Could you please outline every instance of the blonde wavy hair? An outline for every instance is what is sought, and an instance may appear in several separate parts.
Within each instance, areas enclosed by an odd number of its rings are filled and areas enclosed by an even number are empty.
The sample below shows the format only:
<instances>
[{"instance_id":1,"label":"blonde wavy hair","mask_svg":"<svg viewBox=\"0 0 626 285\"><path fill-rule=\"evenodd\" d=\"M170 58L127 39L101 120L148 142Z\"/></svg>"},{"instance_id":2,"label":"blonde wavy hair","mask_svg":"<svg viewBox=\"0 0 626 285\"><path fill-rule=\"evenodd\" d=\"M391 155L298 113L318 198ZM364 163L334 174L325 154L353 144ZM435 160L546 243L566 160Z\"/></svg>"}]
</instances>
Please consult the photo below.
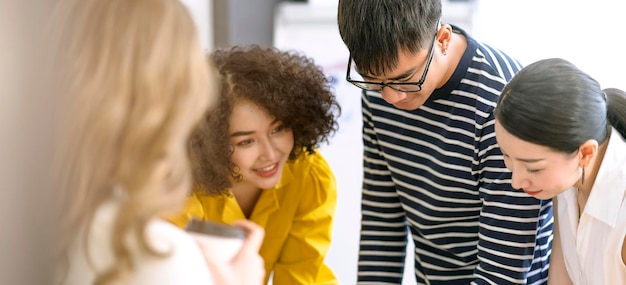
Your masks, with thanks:
<instances>
[{"instance_id":1,"label":"blonde wavy hair","mask_svg":"<svg viewBox=\"0 0 626 285\"><path fill-rule=\"evenodd\" d=\"M188 136L208 107L215 91L211 89L210 83L214 72L207 62L201 48L194 23L186 7L177 0L62 0L56 11L54 44L57 67L60 107L58 153L60 196L61 232L58 254L67 256L70 245L91 222L98 207L113 197L115 188L123 189L125 198L114 221L112 240L115 264L106 271L98 273L95 284L110 284L124 279L135 266L126 240L130 234L137 237L141 250L159 256L167 254L153 250L145 234L146 225L153 218L180 209L190 188L190 173L187 148Z\"/></svg>"}]
</instances>

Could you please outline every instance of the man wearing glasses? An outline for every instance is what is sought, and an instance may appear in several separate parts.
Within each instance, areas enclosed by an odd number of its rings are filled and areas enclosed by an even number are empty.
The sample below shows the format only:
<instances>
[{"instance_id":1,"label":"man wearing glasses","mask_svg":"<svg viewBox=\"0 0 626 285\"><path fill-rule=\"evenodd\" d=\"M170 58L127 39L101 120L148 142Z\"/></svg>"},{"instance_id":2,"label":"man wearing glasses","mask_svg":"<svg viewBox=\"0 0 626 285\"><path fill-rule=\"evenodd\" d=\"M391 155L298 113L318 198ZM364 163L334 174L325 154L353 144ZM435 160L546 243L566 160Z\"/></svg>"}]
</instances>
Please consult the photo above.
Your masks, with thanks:
<instances>
[{"instance_id":1,"label":"man wearing glasses","mask_svg":"<svg viewBox=\"0 0 626 285\"><path fill-rule=\"evenodd\" d=\"M552 237L552 216L551 201L541 201L510 187L510 176L495 140L493 111L502 88L521 67L517 61L500 51L477 41L457 27L441 23L441 0L340 0L338 12L339 31L350 53L346 80L363 90L362 101L364 157L361 234L358 270L358 284L402 284L406 244L409 233L415 246L415 277L420 284L546 284Z\"/></svg>"}]
</instances>

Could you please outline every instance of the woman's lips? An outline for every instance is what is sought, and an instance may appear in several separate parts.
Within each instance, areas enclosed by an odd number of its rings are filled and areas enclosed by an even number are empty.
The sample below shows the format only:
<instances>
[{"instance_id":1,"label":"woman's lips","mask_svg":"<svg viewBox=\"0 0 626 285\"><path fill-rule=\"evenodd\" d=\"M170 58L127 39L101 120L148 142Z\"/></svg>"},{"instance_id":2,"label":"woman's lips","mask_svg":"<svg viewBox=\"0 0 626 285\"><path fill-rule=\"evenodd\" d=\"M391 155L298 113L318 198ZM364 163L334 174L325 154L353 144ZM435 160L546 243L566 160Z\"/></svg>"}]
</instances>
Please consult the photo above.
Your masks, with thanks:
<instances>
[{"instance_id":1,"label":"woman's lips","mask_svg":"<svg viewBox=\"0 0 626 285\"><path fill-rule=\"evenodd\" d=\"M542 190L532 191L524 189L523 190L524 192L530 195L535 195L541 192L542 192Z\"/></svg>"},{"instance_id":2,"label":"woman's lips","mask_svg":"<svg viewBox=\"0 0 626 285\"><path fill-rule=\"evenodd\" d=\"M255 172L260 176L264 177L268 177L272 176L277 173L278 169L278 163L276 163L269 166L261 168L256 169Z\"/></svg>"}]
</instances>

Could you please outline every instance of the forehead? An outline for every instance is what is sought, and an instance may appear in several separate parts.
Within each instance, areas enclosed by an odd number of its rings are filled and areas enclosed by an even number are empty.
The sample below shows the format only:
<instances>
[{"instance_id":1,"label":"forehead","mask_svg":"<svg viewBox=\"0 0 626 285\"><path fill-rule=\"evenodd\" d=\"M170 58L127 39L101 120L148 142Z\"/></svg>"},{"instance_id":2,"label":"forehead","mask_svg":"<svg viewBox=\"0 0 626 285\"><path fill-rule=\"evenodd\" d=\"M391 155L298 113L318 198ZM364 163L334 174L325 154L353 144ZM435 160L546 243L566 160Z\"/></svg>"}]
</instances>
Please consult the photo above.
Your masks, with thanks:
<instances>
[{"instance_id":1,"label":"forehead","mask_svg":"<svg viewBox=\"0 0 626 285\"><path fill-rule=\"evenodd\" d=\"M229 121L230 129L232 129L246 126L250 128L255 128L259 126L271 124L275 118L266 111L266 110L254 103L248 100L237 100L233 105L231 113L229 117Z\"/></svg>"},{"instance_id":2,"label":"forehead","mask_svg":"<svg viewBox=\"0 0 626 285\"><path fill-rule=\"evenodd\" d=\"M398 54L398 58L396 64L392 66L386 67L381 74L372 74L367 71L360 70L357 64L356 69L362 76L374 79L386 80L392 78L404 75L408 73L413 73L421 67L425 65L430 49L424 49L416 53L412 53L405 49L399 49Z\"/></svg>"},{"instance_id":3,"label":"forehead","mask_svg":"<svg viewBox=\"0 0 626 285\"><path fill-rule=\"evenodd\" d=\"M495 130L497 142L502 152L513 159L549 159L558 156L563 156L563 154L556 152L545 146L540 145L525 141L511 134L496 120L495 126Z\"/></svg>"}]
</instances>

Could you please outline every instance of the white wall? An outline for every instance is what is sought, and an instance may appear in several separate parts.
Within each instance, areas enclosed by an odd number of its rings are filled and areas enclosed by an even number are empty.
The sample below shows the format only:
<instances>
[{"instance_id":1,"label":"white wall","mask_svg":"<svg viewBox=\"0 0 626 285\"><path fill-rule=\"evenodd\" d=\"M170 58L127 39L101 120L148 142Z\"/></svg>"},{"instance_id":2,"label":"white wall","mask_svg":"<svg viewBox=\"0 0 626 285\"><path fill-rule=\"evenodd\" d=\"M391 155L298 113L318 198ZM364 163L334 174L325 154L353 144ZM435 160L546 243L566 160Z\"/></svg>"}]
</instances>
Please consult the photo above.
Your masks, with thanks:
<instances>
[{"instance_id":1,"label":"white wall","mask_svg":"<svg viewBox=\"0 0 626 285\"><path fill-rule=\"evenodd\" d=\"M543 58L560 57L570 61L599 81L603 88L614 87L626 90L626 73L623 69L626 65L626 45L625 36L626 22L625 5L624 1L608 0L518 0L514 1L490 0L477 0L478 4L475 17L474 36L511 54L527 64Z\"/></svg>"},{"instance_id":2,"label":"white wall","mask_svg":"<svg viewBox=\"0 0 626 285\"><path fill-rule=\"evenodd\" d=\"M213 0L180 0L189 10L194 20L197 25L200 36L200 40L203 47L207 50L212 50L214 45L213 38L214 33L213 22Z\"/></svg>"}]
</instances>

